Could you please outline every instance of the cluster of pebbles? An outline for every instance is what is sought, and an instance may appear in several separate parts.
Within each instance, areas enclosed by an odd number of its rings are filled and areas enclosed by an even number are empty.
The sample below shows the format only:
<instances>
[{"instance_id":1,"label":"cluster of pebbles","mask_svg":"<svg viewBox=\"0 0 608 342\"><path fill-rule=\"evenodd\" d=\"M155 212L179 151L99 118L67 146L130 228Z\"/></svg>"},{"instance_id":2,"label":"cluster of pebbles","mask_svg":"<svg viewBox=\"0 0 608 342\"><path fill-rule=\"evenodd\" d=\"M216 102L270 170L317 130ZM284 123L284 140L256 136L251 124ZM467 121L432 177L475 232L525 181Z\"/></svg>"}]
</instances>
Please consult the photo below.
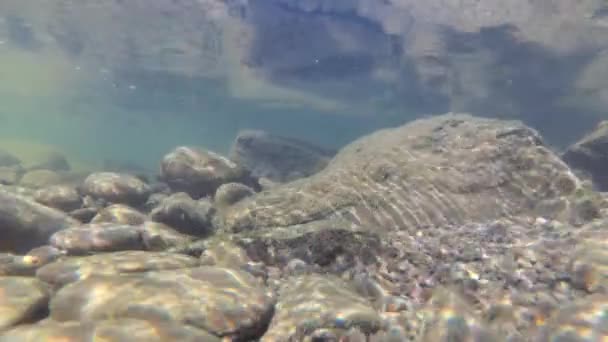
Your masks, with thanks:
<instances>
[{"instance_id":1,"label":"cluster of pebbles","mask_svg":"<svg viewBox=\"0 0 608 342\"><path fill-rule=\"evenodd\" d=\"M0 189L0 341L388 341L600 341L608 339L608 206L602 193L594 190L590 181L579 178L559 156L544 146L538 133L518 122L483 119L461 114L445 114L360 138L330 158L329 152L289 139L249 131L237 138L230 158L197 148L180 146L162 158L158 180L108 170L53 184L6 183ZM0 153L0 166L18 168L19 159L6 152ZM303 178L294 177L294 165L311 166L299 171ZM289 151L286 165L276 151Z\"/></svg>"}]
</instances>

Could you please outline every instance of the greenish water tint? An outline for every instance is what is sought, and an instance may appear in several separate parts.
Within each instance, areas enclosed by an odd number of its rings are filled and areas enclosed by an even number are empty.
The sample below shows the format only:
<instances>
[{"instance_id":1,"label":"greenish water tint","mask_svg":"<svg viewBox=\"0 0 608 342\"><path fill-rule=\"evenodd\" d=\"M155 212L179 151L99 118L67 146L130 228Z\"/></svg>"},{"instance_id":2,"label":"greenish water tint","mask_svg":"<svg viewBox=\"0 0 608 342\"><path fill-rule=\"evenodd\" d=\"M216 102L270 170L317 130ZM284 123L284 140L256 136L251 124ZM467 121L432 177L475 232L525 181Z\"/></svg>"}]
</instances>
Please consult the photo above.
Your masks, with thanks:
<instances>
[{"instance_id":1,"label":"greenish water tint","mask_svg":"<svg viewBox=\"0 0 608 342\"><path fill-rule=\"evenodd\" d=\"M41 3L6 0L0 7L0 141L23 141L54 146L78 160L98 165L107 159L130 162L155 170L162 155L177 145L199 145L225 154L239 130L255 128L337 149L360 136L380 128L397 125L417 117L458 110L484 116L519 119L540 130L552 145L564 147L604 117L608 106L608 39L604 18L605 6L591 0L557 7L552 14L530 5L518 8L519 17L487 0L471 8L454 8L452 3L423 4L407 7L394 2L354 1L348 4L338 1L302 3L295 1L158 1L145 5L134 2L75 3L63 0ZM518 20L527 15L538 19L531 23ZM567 21L568 35L561 31Z\"/></svg>"}]
</instances>

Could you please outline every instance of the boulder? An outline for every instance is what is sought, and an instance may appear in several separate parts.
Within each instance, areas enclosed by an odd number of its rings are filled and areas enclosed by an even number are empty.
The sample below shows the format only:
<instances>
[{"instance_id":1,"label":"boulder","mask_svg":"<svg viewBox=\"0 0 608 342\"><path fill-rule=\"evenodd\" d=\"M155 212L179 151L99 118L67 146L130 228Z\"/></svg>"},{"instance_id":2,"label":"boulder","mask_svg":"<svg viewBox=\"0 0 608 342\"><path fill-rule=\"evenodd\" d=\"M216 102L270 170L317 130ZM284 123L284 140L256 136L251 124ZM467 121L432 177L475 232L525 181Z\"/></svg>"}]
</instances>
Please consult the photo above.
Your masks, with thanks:
<instances>
[{"instance_id":1,"label":"boulder","mask_svg":"<svg viewBox=\"0 0 608 342\"><path fill-rule=\"evenodd\" d=\"M201 264L196 258L172 253L160 252L132 251L124 251L122 252L115 252L79 257L70 257L50 263L42 267L36 272L36 276L41 280L58 288L70 283L85 279L92 275L107 275L130 274L152 271L195 267Z\"/></svg>"},{"instance_id":2,"label":"boulder","mask_svg":"<svg viewBox=\"0 0 608 342\"><path fill-rule=\"evenodd\" d=\"M257 130L247 130L239 133L231 149L230 158L250 170L253 176L257 178L265 178L275 182L286 182L300 178L307 177L323 169L336 152L296 139L284 137Z\"/></svg>"},{"instance_id":3,"label":"boulder","mask_svg":"<svg viewBox=\"0 0 608 342\"><path fill-rule=\"evenodd\" d=\"M206 236L212 234L215 229L213 224L213 220L215 213L215 209L209 201L204 199L199 200L195 200L185 193L177 193L163 199L157 207L150 212L150 218L155 221L164 223L172 227L185 234L196 236Z\"/></svg>"},{"instance_id":4,"label":"boulder","mask_svg":"<svg viewBox=\"0 0 608 342\"><path fill-rule=\"evenodd\" d=\"M544 146L538 133L519 122L479 118L464 114L450 114L421 119L396 128L381 130L361 138L342 149L324 170L308 178L294 181L254 195L235 204L224 215L224 223L227 230L235 232L270 227L285 227L332 217L341 217L357 225L368 226L378 230L414 230L441 225L490 220L500 217L534 213L548 201L555 200L564 201L581 187L581 183L560 158ZM561 215L567 205L543 212L549 218Z\"/></svg>"},{"instance_id":5,"label":"boulder","mask_svg":"<svg viewBox=\"0 0 608 342\"><path fill-rule=\"evenodd\" d=\"M116 320L111 319L93 322L57 322L50 320L34 325L21 325L0 335L0 342L20 341L25 342L50 341L57 338L67 341L85 341L93 337L105 341L154 342L173 341L196 342L218 342L222 340L214 335L188 325L171 322L139 320L135 319L126 319Z\"/></svg>"},{"instance_id":6,"label":"boulder","mask_svg":"<svg viewBox=\"0 0 608 342\"><path fill-rule=\"evenodd\" d=\"M365 298L357 294L349 284L338 278L330 276L314 275L306 275L289 279L280 290L277 305L277 309L268 330L261 340L262 342L273 341L337 340L342 340L350 328L357 328L368 335L380 330L382 323L382 319L378 313Z\"/></svg>"},{"instance_id":7,"label":"boulder","mask_svg":"<svg viewBox=\"0 0 608 342\"><path fill-rule=\"evenodd\" d=\"M115 204L104 208L100 211L92 218L91 223L111 223L133 225L138 225L143 223L147 220L147 216L143 214L135 209L123 204Z\"/></svg>"},{"instance_id":8,"label":"boulder","mask_svg":"<svg viewBox=\"0 0 608 342\"><path fill-rule=\"evenodd\" d=\"M36 190L34 194L34 199L39 203L67 212L79 209L83 203L82 199L75 187L64 185L53 185Z\"/></svg>"},{"instance_id":9,"label":"boulder","mask_svg":"<svg viewBox=\"0 0 608 342\"><path fill-rule=\"evenodd\" d=\"M55 321L61 322L74 321L102 321L110 318L120 320L131 318L149 320L153 322L159 320L184 324L232 340L250 340L261 336L271 316L274 305L274 298L257 280L247 273L234 270L215 267L204 266L187 269L154 271L136 275L94 275L61 288L50 302L50 317Z\"/></svg>"},{"instance_id":10,"label":"boulder","mask_svg":"<svg viewBox=\"0 0 608 342\"><path fill-rule=\"evenodd\" d=\"M34 322L45 315L50 295L48 286L38 279L22 277L0 277L0 311L3 315L0 315L0 332L8 329L17 324L29 322Z\"/></svg>"},{"instance_id":11,"label":"boulder","mask_svg":"<svg viewBox=\"0 0 608 342\"><path fill-rule=\"evenodd\" d=\"M6 253L0 254L0 276L34 276L38 268L54 261L64 255L63 252L51 246L42 246L33 249L23 256L19 255L14 255Z\"/></svg>"},{"instance_id":12,"label":"boulder","mask_svg":"<svg viewBox=\"0 0 608 342\"><path fill-rule=\"evenodd\" d=\"M29 171L25 172L21 178L19 184L25 187L36 188L34 189L56 185L60 183L64 180L64 176L56 171L49 170L45 169L36 169Z\"/></svg>"},{"instance_id":13,"label":"boulder","mask_svg":"<svg viewBox=\"0 0 608 342\"><path fill-rule=\"evenodd\" d=\"M90 175L85 179L81 187L83 193L96 199L100 199L112 203L120 203L135 206L143 205L150 194L151 190L148 184L136 177L128 174L122 174L110 172L98 172Z\"/></svg>"},{"instance_id":14,"label":"boulder","mask_svg":"<svg viewBox=\"0 0 608 342\"><path fill-rule=\"evenodd\" d=\"M92 253L137 250L160 251L171 248L180 248L191 242L192 237L183 234L161 223L147 221L139 225L132 225L113 223L96 223L76 225L53 234L49 240L52 246L71 255L84 255Z\"/></svg>"},{"instance_id":15,"label":"boulder","mask_svg":"<svg viewBox=\"0 0 608 342\"><path fill-rule=\"evenodd\" d=\"M71 167L66 157L63 153L50 151L44 155L33 165L27 168L30 170L37 170L41 169L50 170L58 172L65 171L70 171Z\"/></svg>"},{"instance_id":16,"label":"boulder","mask_svg":"<svg viewBox=\"0 0 608 342\"><path fill-rule=\"evenodd\" d=\"M1 149L0 150L0 167L7 167L16 166L21 164L21 160L17 157L11 153L5 150Z\"/></svg>"},{"instance_id":17,"label":"boulder","mask_svg":"<svg viewBox=\"0 0 608 342\"><path fill-rule=\"evenodd\" d=\"M245 169L229 159L211 151L190 147L183 146L175 149L164 157L161 163L161 170L160 179L167 183L175 192L185 192L196 199L206 196L213 195L219 186L225 183L240 182L248 185L254 183L249 174Z\"/></svg>"},{"instance_id":18,"label":"boulder","mask_svg":"<svg viewBox=\"0 0 608 342\"><path fill-rule=\"evenodd\" d=\"M59 210L50 208L36 202L29 198L0 189L0 230L1 239L0 240L0 250L25 253L33 248L47 244L51 235L69 227L78 224L78 222Z\"/></svg>"},{"instance_id":19,"label":"boulder","mask_svg":"<svg viewBox=\"0 0 608 342\"><path fill-rule=\"evenodd\" d=\"M17 184L24 171L20 164L9 166L0 166L0 184L5 185L13 185Z\"/></svg>"},{"instance_id":20,"label":"boulder","mask_svg":"<svg viewBox=\"0 0 608 342\"><path fill-rule=\"evenodd\" d=\"M240 183L227 183L220 186L215 193L213 200L214 206L218 208L225 208L230 206L245 198L254 194L255 192L252 188Z\"/></svg>"},{"instance_id":21,"label":"boulder","mask_svg":"<svg viewBox=\"0 0 608 342\"><path fill-rule=\"evenodd\" d=\"M571 146L563 153L562 157L567 164L574 169L582 171L586 175L590 176L595 186L602 191L608 191L608 121L602 121L596 128L596 129Z\"/></svg>"}]
</instances>

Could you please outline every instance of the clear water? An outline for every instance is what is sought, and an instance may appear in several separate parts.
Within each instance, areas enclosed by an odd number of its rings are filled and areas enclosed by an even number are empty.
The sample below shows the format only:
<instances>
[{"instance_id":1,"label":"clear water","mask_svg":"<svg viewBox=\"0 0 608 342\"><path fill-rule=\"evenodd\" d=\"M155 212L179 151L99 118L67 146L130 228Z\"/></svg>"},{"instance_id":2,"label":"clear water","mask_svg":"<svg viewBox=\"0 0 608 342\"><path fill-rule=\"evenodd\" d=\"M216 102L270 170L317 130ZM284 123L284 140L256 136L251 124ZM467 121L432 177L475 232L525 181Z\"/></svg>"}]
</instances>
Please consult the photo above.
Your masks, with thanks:
<instances>
[{"instance_id":1,"label":"clear water","mask_svg":"<svg viewBox=\"0 0 608 342\"><path fill-rule=\"evenodd\" d=\"M0 144L24 154L48 147L64 151L74 163L93 168L108 159L131 162L154 170L163 154L178 145L198 145L226 154L239 129L257 128L331 147L339 147L364 134L385 126L393 126L417 117L453 111L465 111L484 116L521 119L540 130L553 145L565 146L605 116L608 100L608 27L606 2L591 0L573 1L475 1L287 0L225 1L215 0L81 1L59 0L3 0L0 4Z\"/></svg>"}]
</instances>

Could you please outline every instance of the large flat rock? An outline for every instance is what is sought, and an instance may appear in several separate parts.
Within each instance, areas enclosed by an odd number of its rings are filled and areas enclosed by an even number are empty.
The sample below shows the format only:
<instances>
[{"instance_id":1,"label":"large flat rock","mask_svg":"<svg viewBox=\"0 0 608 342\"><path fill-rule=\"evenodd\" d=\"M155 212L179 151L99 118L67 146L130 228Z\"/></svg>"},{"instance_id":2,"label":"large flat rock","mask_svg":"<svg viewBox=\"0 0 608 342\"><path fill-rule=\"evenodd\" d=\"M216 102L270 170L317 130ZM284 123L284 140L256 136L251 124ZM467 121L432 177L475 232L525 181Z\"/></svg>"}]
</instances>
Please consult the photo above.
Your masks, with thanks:
<instances>
[{"instance_id":1,"label":"large flat rock","mask_svg":"<svg viewBox=\"0 0 608 342\"><path fill-rule=\"evenodd\" d=\"M57 321L98 321L113 318L135 318L156 321L177 322L208 331L214 335L241 339L261 334L271 315L274 303L273 297L257 280L247 273L229 269L203 266L198 268L150 272L143 275L107 276L94 276L65 286L54 296L50 304L50 317Z\"/></svg>"},{"instance_id":2,"label":"large flat rock","mask_svg":"<svg viewBox=\"0 0 608 342\"><path fill-rule=\"evenodd\" d=\"M239 202L228 211L224 219L227 231L237 232L267 227L285 227L333 217L343 218L356 226L366 226L378 230L412 230L435 226L490 220L505 216L532 214L543 208L543 215L555 217L563 213L564 203L548 211L542 204L548 201L563 201L580 187L580 182L558 156L545 147L537 132L519 122L478 118L463 114L448 114L431 118L418 120L397 128L381 130L351 143L338 153L325 170L309 178L295 181L260 193Z\"/></svg>"}]
</instances>

